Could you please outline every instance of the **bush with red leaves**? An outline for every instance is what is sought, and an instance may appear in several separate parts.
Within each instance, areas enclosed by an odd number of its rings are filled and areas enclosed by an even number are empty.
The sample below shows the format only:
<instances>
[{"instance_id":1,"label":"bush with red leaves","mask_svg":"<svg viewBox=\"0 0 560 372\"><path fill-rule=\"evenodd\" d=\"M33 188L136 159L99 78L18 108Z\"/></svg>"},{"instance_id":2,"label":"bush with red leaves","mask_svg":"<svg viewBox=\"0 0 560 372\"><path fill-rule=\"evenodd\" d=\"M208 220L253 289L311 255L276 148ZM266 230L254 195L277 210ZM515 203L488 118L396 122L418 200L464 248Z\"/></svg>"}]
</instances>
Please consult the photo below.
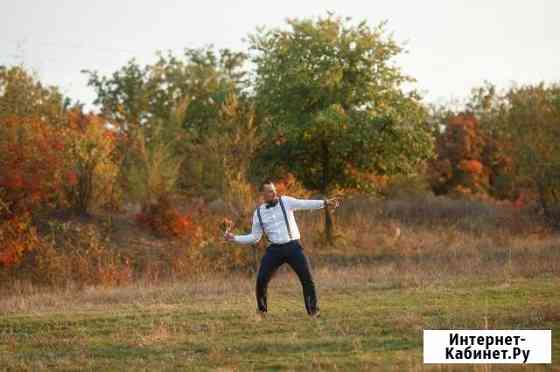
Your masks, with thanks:
<instances>
[{"instance_id":1,"label":"bush with red leaves","mask_svg":"<svg viewBox=\"0 0 560 372\"><path fill-rule=\"evenodd\" d=\"M155 204L146 205L140 213L136 215L136 222L141 226L148 228L151 232L160 237L169 238L192 238L198 229L193 223L192 219L187 215L181 213L173 204L168 196L161 196Z\"/></svg>"}]
</instances>

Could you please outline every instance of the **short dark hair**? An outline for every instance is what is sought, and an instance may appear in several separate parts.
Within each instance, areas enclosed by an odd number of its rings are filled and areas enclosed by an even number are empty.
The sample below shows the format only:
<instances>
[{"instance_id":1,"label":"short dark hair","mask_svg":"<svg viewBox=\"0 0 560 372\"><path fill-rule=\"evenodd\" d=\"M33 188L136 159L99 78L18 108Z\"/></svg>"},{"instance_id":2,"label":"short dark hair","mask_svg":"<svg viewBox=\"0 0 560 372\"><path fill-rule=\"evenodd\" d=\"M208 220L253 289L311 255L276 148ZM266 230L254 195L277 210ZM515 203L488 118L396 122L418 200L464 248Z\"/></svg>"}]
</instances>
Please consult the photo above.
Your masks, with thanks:
<instances>
[{"instance_id":1,"label":"short dark hair","mask_svg":"<svg viewBox=\"0 0 560 372\"><path fill-rule=\"evenodd\" d=\"M261 184L259 190L262 191L263 191L265 185L272 185L275 189L274 182L270 179L265 179Z\"/></svg>"}]
</instances>

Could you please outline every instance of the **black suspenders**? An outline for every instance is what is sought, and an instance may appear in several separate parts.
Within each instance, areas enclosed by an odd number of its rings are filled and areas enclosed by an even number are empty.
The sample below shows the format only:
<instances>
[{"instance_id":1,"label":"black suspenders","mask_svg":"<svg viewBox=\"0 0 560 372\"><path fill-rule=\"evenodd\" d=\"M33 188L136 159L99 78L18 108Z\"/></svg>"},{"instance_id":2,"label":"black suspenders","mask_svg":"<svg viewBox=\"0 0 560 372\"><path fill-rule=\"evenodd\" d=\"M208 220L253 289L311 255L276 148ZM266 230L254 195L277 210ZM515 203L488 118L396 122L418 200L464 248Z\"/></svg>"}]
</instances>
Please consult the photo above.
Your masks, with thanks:
<instances>
[{"instance_id":1,"label":"black suspenders","mask_svg":"<svg viewBox=\"0 0 560 372\"><path fill-rule=\"evenodd\" d=\"M290 240L292 240L292 236L290 227L289 223L283 202L281 197L279 197L279 201L284 217L288 233Z\"/></svg>"},{"instance_id":2,"label":"black suspenders","mask_svg":"<svg viewBox=\"0 0 560 372\"><path fill-rule=\"evenodd\" d=\"M258 206L257 209L257 214L260 226L263 233L266 237L269 242L270 242L270 239L269 241L268 236L265 231L260 210L260 206Z\"/></svg>"},{"instance_id":3,"label":"black suspenders","mask_svg":"<svg viewBox=\"0 0 560 372\"><path fill-rule=\"evenodd\" d=\"M288 233L290 240L292 240L292 235L291 230L283 202L281 197L279 197L279 201L284 217ZM260 225L263 232L266 236L269 241L268 236L265 231L260 210L260 206L258 207L257 208L257 214Z\"/></svg>"}]
</instances>

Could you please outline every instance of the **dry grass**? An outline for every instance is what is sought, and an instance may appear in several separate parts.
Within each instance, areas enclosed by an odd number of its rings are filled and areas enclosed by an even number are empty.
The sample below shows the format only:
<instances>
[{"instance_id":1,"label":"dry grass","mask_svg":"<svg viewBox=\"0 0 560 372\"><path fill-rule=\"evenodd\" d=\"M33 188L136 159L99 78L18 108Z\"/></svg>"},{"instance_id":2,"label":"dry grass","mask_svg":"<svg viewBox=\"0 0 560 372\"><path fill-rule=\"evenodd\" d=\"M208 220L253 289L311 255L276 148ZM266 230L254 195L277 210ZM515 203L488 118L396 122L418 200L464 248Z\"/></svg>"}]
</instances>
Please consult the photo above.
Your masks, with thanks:
<instances>
[{"instance_id":1,"label":"dry grass","mask_svg":"<svg viewBox=\"0 0 560 372\"><path fill-rule=\"evenodd\" d=\"M400 282L427 282L445 277L456 278L498 277L510 279L520 277L526 278L542 274L556 276L560 273L560 234L547 228L539 215L530 208L517 209L507 205L488 205L480 202L428 197L411 200L391 200L349 199L335 213L338 236L334 245L325 244L322 236L323 212L299 212L298 219L306 252L316 269L325 271L351 267L374 273L381 269ZM73 293L75 288L86 288L98 285L128 288L164 285L169 282L212 283L214 276L221 277L237 273L253 274L263 250L224 243L217 226L222 217L215 213L204 214L200 210L196 219L204 228L204 235L196 242L158 239L143 231L124 215L112 218L112 226L108 228L103 217L86 221L70 221L72 238L68 239L63 234L57 237L59 246L45 262L50 264L30 278L35 278L34 285L29 284L29 276L16 275L0 284L0 293L5 297L44 283L41 278L47 277L58 291ZM86 244L80 243L80 235L75 231L88 232ZM85 256L85 252L97 252L99 259ZM79 242L80 250L73 249Z\"/></svg>"},{"instance_id":2,"label":"dry grass","mask_svg":"<svg viewBox=\"0 0 560 372\"><path fill-rule=\"evenodd\" d=\"M418 269L425 270L437 265L439 271L468 275L494 275L501 270L510 275L520 275L527 276L544 273L555 275L560 274L560 234L546 227L541 217L529 208L521 210L505 205L499 206L470 201L461 201L438 198L428 198L411 201L389 201L351 200L336 213L338 239L334 246L325 245L321 237L322 215L301 215L301 229L309 234L303 238L305 247L311 252L318 264L344 265L362 263L393 262L404 271Z\"/></svg>"}]
</instances>

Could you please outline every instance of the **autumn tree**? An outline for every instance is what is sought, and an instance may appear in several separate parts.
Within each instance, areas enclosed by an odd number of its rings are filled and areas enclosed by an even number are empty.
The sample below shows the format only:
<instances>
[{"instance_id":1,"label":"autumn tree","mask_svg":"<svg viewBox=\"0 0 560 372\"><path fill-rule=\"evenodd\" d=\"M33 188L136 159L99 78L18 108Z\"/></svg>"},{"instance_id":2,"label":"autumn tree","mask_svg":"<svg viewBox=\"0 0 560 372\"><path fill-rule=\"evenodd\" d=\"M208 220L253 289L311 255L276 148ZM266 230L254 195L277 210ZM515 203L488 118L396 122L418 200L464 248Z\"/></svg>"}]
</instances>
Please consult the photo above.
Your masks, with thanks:
<instances>
[{"instance_id":1,"label":"autumn tree","mask_svg":"<svg viewBox=\"0 0 560 372\"><path fill-rule=\"evenodd\" d=\"M59 135L53 128L58 128L63 122L66 101L56 88L44 86L23 67L0 67L0 267L10 267L17 266L25 254L37 246L38 238L33 225L33 216L41 212L60 205L63 200L64 167L63 144Z\"/></svg>"},{"instance_id":2,"label":"autumn tree","mask_svg":"<svg viewBox=\"0 0 560 372\"><path fill-rule=\"evenodd\" d=\"M194 230L190 218L180 212L174 202L182 159L175 150L175 143L184 138L181 126L184 121L184 116L189 103L185 101L172 109L167 120L153 118L144 126L135 131L131 141L131 162L125 171L131 199L141 203L142 210L136 217L137 223L148 228L154 233L162 237L193 237Z\"/></svg>"},{"instance_id":3,"label":"autumn tree","mask_svg":"<svg viewBox=\"0 0 560 372\"><path fill-rule=\"evenodd\" d=\"M514 149L514 141L510 140L511 133L504 121L506 112L510 109L504 94L499 94L495 86L487 81L483 86L477 87L472 90L467 106L468 111L474 114L478 121L479 136L483 137L484 143L481 161L489 169L489 194L493 197L501 200L506 199L513 200L519 197L521 190L523 186L516 181L514 160L512 156Z\"/></svg>"},{"instance_id":4,"label":"autumn tree","mask_svg":"<svg viewBox=\"0 0 560 372\"><path fill-rule=\"evenodd\" d=\"M246 59L245 53L233 52L226 49L216 52L210 48L204 49L186 49L183 55L177 57L171 53L159 53L158 62L143 67L133 60L110 76L101 76L96 72L86 71L89 78L89 85L96 89L97 97L95 103L100 106L104 116L118 127L120 132L126 134L130 141L135 141L137 130L141 130L149 142L150 131L149 127L155 123L159 126L174 122L171 113L179 106L188 103L180 126L182 133L189 137L174 143L173 151L184 159L178 181L181 188L188 189L199 183L211 182L213 175L208 173L204 159L194 156L192 144L201 145L210 138L220 136L219 123L221 119L222 109L231 95L235 96L239 104L244 104L246 96L243 92L247 89L244 66ZM130 166L132 142L123 142L123 168Z\"/></svg>"},{"instance_id":5,"label":"autumn tree","mask_svg":"<svg viewBox=\"0 0 560 372\"><path fill-rule=\"evenodd\" d=\"M473 113L450 114L445 120L442 132L437 135L436 148L436 156L430 163L430 181L435 194L447 194L455 192L463 195L467 193L476 194L488 194L489 185L490 169L483 160L483 153L485 149L486 142L479 128L479 123Z\"/></svg>"},{"instance_id":6,"label":"autumn tree","mask_svg":"<svg viewBox=\"0 0 560 372\"><path fill-rule=\"evenodd\" d=\"M508 161L508 175L513 186L518 191L525 189L535 193L542 208L549 220L555 223L560 220L560 152L558 144L560 140L560 84L542 84L513 87L502 93L498 93L490 86L481 88L479 92L472 101L472 106L477 109L483 125L487 134L497 145L499 157Z\"/></svg>"},{"instance_id":7,"label":"autumn tree","mask_svg":"<svg viewBox=\"0 0 560 372\"><path fill-rule=\"evenodd\" d=\"M65 100L56 88L43 86L40 82L22 67L0 67L0 187L5 206L4 210L5 216L13 216L38 209L44 204L56 204L61 196L61 183L63 171L62 138L54 129L63 125L65 114Z\"/></svg>"},{"instance_id":8,"label":"autumn tree","mask_svg":"<svg viewBox=\"0 0 560 372\"><path fill-rule=\"evenodd\" d=\"M60 135L64 134L64 145L66 169L66 182L65 186L70 206L78 213L87 214L93 206L112 202L118 187L115 181L117 176L117 162L116 153L117 138L116 133L107 127L105 119L94 113L85 114L81 108L76 107L68 112L67 125Z\"/></svg>"},{"instance_id":9,"label":"autumn tree","mask_svg":"<svg viewBox=\"0 0 560 372\"><path fill-rule=\"evenodd\" d=\"M414 92L404 93L403 84L414 80L401 72L393 59L404 50L385 32L384 23L372 28L364 22L355 25L349 20L330 15L316 19L292 19L287 22L287 29L260 30L250 38L256 70L254 90L268 140L260 156L260 168L268 170L274 168L293 173L308 188L329 197L338 189L357 188L365 191L371 185L364 175L373 174L388 175L413 173L418 162L429 157L432 150L432 139L424 124L425 112ZM328 241L332 241L333 224L330 212L325 210L325 230Z\"/></svg>"}]
</instances>

